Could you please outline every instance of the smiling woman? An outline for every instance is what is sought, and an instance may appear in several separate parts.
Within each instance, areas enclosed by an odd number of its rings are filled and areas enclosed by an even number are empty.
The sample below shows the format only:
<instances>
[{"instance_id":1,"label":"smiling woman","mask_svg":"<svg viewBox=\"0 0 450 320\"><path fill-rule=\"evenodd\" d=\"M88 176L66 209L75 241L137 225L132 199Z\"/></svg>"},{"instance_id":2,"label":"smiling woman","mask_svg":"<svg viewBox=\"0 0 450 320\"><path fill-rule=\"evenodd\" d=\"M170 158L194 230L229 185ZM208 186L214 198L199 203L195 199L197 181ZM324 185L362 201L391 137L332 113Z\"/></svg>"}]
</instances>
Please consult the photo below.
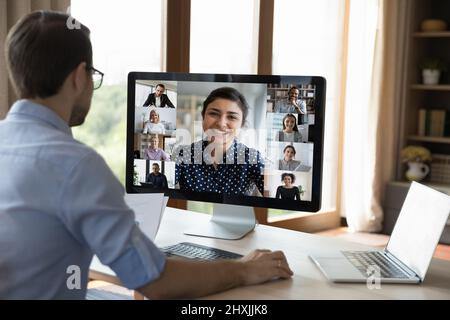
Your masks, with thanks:
<instances>
[{"instance_id":1,"label":"smiling woman","mask_svg":"<svg viewBox=\"0 0 450 320\"><path fill-rule=\"evenodd\" d=\"M263 175L264 164L263 159L259 151L248 147L237 141L237 136L247 117L249 107L243 95L235 89L230 87L222 87L212 91L203 103L202 116L202 127L205 135L205 139L186 146L182 146L175 152L176 158L176 179L177 187L183 191L211 192L240 195L263 195L264 190Z\"/></svg>"}]
</instances>

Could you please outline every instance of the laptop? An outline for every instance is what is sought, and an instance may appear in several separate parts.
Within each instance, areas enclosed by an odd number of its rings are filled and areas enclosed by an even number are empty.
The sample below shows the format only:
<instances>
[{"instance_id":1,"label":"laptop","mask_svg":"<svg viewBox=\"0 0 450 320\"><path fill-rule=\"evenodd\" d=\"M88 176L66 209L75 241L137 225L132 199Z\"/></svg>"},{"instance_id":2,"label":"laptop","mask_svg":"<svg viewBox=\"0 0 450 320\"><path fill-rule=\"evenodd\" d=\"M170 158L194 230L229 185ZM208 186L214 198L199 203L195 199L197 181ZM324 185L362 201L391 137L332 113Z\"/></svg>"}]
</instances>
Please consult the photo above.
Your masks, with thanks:
<instances>
[{"instance_id":1,"label":"laptop","mask_svg":"<svg viewBox=\"0 0 450 320\"><path fill-rule=\"evenodd\" d=\"M331 282L366 282L369 277L377 276L381 283L419 283L423 281L435 250L450 213L450 196L418 183L412 182L391 236L385 249L376 251L342 251L327 255L311 255L309 256Z\"/></svg>"}]
</instances>

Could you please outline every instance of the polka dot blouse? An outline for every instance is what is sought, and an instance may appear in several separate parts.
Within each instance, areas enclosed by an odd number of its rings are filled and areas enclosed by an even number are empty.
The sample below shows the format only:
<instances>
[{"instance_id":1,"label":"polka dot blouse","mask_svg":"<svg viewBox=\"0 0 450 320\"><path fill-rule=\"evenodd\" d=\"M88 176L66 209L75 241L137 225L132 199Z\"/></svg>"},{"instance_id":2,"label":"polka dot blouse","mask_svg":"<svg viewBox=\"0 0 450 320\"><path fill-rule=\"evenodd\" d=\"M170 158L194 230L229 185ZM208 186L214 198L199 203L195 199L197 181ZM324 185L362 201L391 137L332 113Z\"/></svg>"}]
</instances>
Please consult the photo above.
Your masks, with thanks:
<instances>
[{"instance_id":1,"label":"polka dot blouse","mask_svg":"<svg viewBox=\"0 0 450 320\"><path fill-rule=\"evenodd\" d=\"M175 179L182 191L207 192L211 192L238 195L252 195L257 188L262 196L264 189L263 173L264 165L264 161L259 151L249 148L235 140L228 150L224 154L221 162L214 166L211 156L212 145L208 146L208 141L199 141L189 145L179 147L174 153L176 162Z\"/></svg>"}]
</instances>

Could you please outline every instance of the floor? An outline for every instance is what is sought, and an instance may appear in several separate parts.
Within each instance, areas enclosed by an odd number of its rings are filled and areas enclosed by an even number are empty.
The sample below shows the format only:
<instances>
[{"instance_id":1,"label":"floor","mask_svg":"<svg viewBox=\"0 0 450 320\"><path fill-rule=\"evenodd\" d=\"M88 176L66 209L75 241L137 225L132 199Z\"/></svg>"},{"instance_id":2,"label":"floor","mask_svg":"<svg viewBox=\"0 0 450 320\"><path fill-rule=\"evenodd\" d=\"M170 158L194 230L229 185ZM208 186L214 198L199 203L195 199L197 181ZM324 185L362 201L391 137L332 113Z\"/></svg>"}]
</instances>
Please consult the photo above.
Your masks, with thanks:
<instances>
[{"instance_id":1,"label":"floor","mask_svg":"<svg viewBox=\"0 0 450 320\"><path fill-rule=\"evenodd\" d=\"M316 234L328 237L334 237L361 244L383 248L388 242L390 236L382 234L368 233L356 232L354 233L349 231L347 227L343 227L334 229L316 233ZM450 261L450 245L438 244L434 256L436 258Z\"/></svg>"}]
</instances>

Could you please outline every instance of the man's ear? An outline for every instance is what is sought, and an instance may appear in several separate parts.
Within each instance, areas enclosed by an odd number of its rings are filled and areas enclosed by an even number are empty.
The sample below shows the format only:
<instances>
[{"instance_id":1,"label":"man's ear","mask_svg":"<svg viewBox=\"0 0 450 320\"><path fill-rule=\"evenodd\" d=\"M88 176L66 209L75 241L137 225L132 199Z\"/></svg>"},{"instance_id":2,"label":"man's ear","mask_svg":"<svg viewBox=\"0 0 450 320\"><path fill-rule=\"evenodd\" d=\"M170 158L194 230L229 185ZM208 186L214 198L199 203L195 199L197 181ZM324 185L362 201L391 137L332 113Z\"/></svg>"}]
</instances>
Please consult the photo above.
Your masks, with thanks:
<instances>
[{"instance_id":1,"label":"man's ear","mask_svg":"<svg viewBox=\"0 0 450 320\"><path fill-rule=\"evenodd\" d=\"M88 72L86 68L87 66L86 62L81 62L72 72L72 84L73 88L77 94L78 94L84 91L86 85L87 79L88 81L87 72Z\"/></svg>"}]
</instances>

